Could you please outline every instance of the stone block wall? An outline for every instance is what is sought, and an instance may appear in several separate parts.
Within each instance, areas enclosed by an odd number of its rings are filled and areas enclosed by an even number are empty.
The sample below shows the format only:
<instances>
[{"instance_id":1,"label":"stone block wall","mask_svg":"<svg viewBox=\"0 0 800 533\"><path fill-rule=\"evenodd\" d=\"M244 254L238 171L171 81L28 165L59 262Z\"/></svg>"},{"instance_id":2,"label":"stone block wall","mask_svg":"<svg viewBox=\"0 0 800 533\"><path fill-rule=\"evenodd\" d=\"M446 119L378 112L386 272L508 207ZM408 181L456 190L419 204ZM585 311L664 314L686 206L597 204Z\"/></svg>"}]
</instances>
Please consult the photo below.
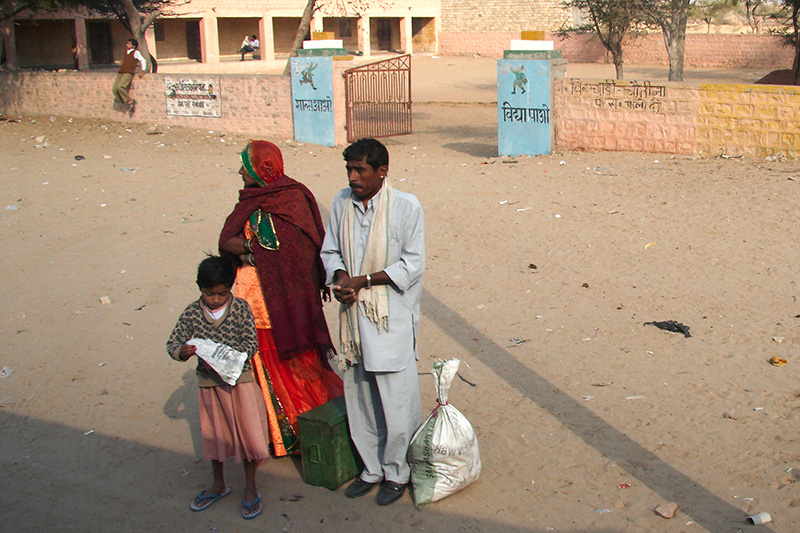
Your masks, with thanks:
<instances>
[{"instance_id":1,"label":"stone block wall","mask_svg":"<svg viewBox=\"0 0 800 533\"><path fill-rule=\"evenodd\" d=\"M800 157L800 88L787 86L720 84L698 84L697 141L698 153L721 155L755 154L761 156L781 154L793 157Z\"/></svg>"},{"instance_id":2,"label":"stone block wall","mask_svg":"<svg viewBox=\"0 0 800 533\"><path fill-rule=\"evenodd\" d=\"M520 38L520 32L493 32L485 31L463 32L456 32L440 31L439 36L439 54L447 56L478 56L502 58L504 50L509 48L511 40Z\"/></svg>"},{"instance_id":3,"label":"stone block wall","mask_svg":"<svg viewBox=\"0 0 800 533\"><path fill-rule=\"evenodd\" d=\"M763 157L773 155L800 156L800 88L784 86L688 83L665 82L659 85L646 81L640 83L610 80L556 79L554 83L553 110L554 147L561 150L654 152L689 155L720 156L746 155Z\"/></svg>"},{"instance_id":4,"label":"stone block wall","mask_svg":"<svg viewBox=\"0 0 800 533\"><path fill-rule=\"evenodd\" d=\"M633 82L559 79L555 81L554 94L554 128L555 144L559 149L601 151L629 151L692 154L696 153L696 138L697 91L689 86L640 84Z\"/></svg>"},{"instance_id":5,"label":"stone block wall","mask_svg":"<svg viewBox=\"0 0 800 533\"><path fill-rule=\"evenodd\" d=\"M686 67L743 68L791 68L793 57L793 49L781 46L779 38L771 35L760 35L742 34L738 35L722 34L687 34L686 39L686 49L684 59ZM668 57L661 33L651 33L626 43L624 50L626 62L644 64L668 64ZM594 58L596 53L592 49L603 49L595 37L589 48ZM612 60L608 53L608 61Z\"/></svg>"},{"instance_id":6,"label":"stone block wall","mask_svg":"<svg viewBox=\"0 0 800 533\"><path fill-rule=\"evenodd\" d=\"M495 0L488 2L477 0L441 0L441 30L445 32L514 32L517 36L521 30L556 30L563 24L572 25L572 10L562 7L560 0Z\"/></svg>"},{"instance_id":7,"label":"stone block wall","mask_svg":"<svg viewBox=\"0 0 800 533\"><path fill-rule=\"evenodd\" d=\"M719 68L792 68L793 50L782 46L778 37L766 35L688 34L686 42L685 67L694 68L706 67ZM440 54L445 55L477 55L502 58L504 50L509 48L511 39L520 39L520 32L460 31L444 31L440 32ZM611 63L612 59L597 37L591 34L575 35L565 39L548 32L546 38L554 41L554 48L561 51L563 57L571 62L588 63ZM625 64L649 64L668 65L668 58L662 35L658 33L652 33L627 42L623 50ZM532 26L522 29L536 29Z\"/></svg>"},{"instance_id":8,"label":"stone block wall","mask_svg":"<svg viewBox=\"0 0 800 533\"><path fill-rule=\"evenodd\" d=\"M137 101L135 113L129 114L127 106L113 103L111 89L115 73L43 72L10 71L0 73L0 112L8 115L23 114L38 115L55 114L61 116L91 118L200 128L262 136L291 138L293 134L290 79L284 76L238 75L219 75L220 83L217 91L221 99L222 113L221 118L167 116L163 74L151 74L142 79L134 78L131 94ZM210 75L197 75L204 78Z\"/></svg>"},{"instance_id":9,"label":"stone block wall","mask_svg":"<svg viewBox=\"0 0 800 533\"><path fill-rule=\"evenodd\" d=\"M553 145L555 150L636 151L709 156L736 155L800 157L800 88L787 86L657 82L636 82L560 78L554 80L552 117L554 134ZM6 115L55 115L211 129L279 139L293 137L291 90L288 76L221 75L218 94L222 101L222 118L167 116L162 75L157 74L135 79L132 93L139 103L133 116L127 113L127 106L113 105L110 90L114 74L30 72L0 72L0 112ZM335 85L337 144L344 144L344 91L342 82ZM344 67L336 65L336 79Z\"/></svg>"}]
</instances>

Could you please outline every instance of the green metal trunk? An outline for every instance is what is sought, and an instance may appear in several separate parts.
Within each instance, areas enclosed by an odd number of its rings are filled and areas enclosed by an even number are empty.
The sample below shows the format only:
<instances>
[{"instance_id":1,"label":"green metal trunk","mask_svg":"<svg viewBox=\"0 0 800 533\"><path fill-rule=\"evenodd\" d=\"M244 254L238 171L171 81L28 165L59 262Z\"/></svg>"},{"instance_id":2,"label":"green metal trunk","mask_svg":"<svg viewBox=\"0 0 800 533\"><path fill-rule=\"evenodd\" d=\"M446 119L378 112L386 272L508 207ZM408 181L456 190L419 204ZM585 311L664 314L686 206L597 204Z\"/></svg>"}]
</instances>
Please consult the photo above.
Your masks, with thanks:
<instances>
[{"instance_id":1,"label":"green metal trunk","mask_svg":"<svg viewBox=\"0 0 800 533\"><path fill-rule=\"evenodd\" d=\"M340 396L303 414L298 416L298 428L302 461L303 478L306 483L317 486L322 486L332 490L359 474L364 466L350 437L344 398Z\"/></svg>"}]
</instances>

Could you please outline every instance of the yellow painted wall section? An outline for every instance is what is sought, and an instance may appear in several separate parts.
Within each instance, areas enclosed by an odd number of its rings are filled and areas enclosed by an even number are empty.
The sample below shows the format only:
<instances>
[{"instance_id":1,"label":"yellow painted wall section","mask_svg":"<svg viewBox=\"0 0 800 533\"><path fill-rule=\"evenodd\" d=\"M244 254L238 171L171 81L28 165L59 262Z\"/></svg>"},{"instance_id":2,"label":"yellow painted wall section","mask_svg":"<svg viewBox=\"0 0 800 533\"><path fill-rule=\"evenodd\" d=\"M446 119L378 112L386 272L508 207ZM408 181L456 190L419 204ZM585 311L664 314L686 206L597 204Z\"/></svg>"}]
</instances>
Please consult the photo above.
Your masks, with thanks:
<instances>
[{"instance_id":1,"label":"yellow painted wall section","mask_svg":"<svg viewBox=\"0 0 800 533\"><path fill-rule=\"evenodd\" d=\"M791 157L800 157L800 87L787 86L730 84L698 84L699 104L697 118L697 149L699 154L712 156L727 155L751 155L762 156L785 155Z\"/></svg>"}]
</instances>

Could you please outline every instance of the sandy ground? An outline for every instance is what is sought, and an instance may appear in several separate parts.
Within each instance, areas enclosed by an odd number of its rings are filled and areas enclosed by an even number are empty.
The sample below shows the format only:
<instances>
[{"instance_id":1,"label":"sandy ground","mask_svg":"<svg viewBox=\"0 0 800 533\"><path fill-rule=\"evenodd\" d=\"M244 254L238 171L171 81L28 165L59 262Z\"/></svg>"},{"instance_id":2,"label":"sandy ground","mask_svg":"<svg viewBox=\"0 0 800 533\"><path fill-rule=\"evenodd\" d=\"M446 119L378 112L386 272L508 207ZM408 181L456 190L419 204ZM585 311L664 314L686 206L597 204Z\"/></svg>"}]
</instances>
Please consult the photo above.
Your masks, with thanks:
<instances>
[{"instance_id":1,"label":"sandy ground","mask_svg":"<svg viewBox=\"0 0 800 533\"><path fill-rule=\"evenodd\" d=\"M237 155L247 137L212 131L49 117L4 117L0 124L2 260L0 298L7 306L0 324L0 367L14 372L0 379L0 529L11 531L374 531L756 531L744 521L747 514L767 510L775 520L761 530L797 531L800 526L800 444L798 440L800 308L798 301L800 162L676 157L661 154L561 153L537 157L496 158L496 110L490 104L494 72L479 61L471 71L461 58L440 58L430 69L461 69L447 92L418 88L424 79L445 79L414 71L419 102L479 102L467 104L421 103L414 108L414 134L387 139L395 187L417 194L426 210L428 267L425 279L419 372L425 410L435 406L430 366L437 358L460 357L462 378L454 383L449 400L475 425L484 469L479 482L448 498L416 511L409 496L384 509L370 497L348 501L342 492L303 484L297 458L268 460L257 473L266 508L260 518L246 523L239 514L244 481L240 466L227 464L232 495L201 514L189 511L190 500L210 481L210 468L201 458L196 386L192 368L169 360L163 345L181 309L197 296L193 271L205 252L214 250L221 224L235 202L239 185ZM318 198L325 219L332 195L347 183L339 150L272 138L283 149L287 173L307 184ZM691 327L691 339L642 324L671 318ZM671 500L681 508L671 521L654 515L653 508ZM326 307L331 328L336 332L336 308ZM772 355L789 360L783 368L768 364Z\"/></svg>"}]
</instances>

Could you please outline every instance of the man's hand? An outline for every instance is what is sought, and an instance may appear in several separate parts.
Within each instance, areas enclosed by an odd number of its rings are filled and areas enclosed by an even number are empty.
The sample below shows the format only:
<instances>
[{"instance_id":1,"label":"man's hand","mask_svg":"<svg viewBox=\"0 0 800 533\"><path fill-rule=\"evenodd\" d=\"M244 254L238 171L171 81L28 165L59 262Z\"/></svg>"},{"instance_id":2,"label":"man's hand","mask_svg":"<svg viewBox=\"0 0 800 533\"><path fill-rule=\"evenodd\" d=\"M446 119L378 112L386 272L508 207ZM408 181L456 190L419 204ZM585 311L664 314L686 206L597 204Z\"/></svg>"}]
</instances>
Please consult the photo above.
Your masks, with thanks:
<instances>
[{"instance_id":1,"label":"man's hand","mask_svg":"<svg viewBox=\"0 0 800 533\"><path fill-rule=\"evenodd\" d=\"M144 78L145 72L143 71L142 70L139 74L139 78L142 79Z\"/></svg>"},{"instance_id":2,"label":"man's hand","mask_svg":"<svg viewBox=\"0 0 800 533\"><path fill-rule=\"evenodd\" d=\"M350 277L345 271L339 271L333 286L333 293L335 298L340 302L344 304L353 304L357 299L357 292L361 289L361 285L357 283L355 279Z\"/></svg>"}]
</instances>

